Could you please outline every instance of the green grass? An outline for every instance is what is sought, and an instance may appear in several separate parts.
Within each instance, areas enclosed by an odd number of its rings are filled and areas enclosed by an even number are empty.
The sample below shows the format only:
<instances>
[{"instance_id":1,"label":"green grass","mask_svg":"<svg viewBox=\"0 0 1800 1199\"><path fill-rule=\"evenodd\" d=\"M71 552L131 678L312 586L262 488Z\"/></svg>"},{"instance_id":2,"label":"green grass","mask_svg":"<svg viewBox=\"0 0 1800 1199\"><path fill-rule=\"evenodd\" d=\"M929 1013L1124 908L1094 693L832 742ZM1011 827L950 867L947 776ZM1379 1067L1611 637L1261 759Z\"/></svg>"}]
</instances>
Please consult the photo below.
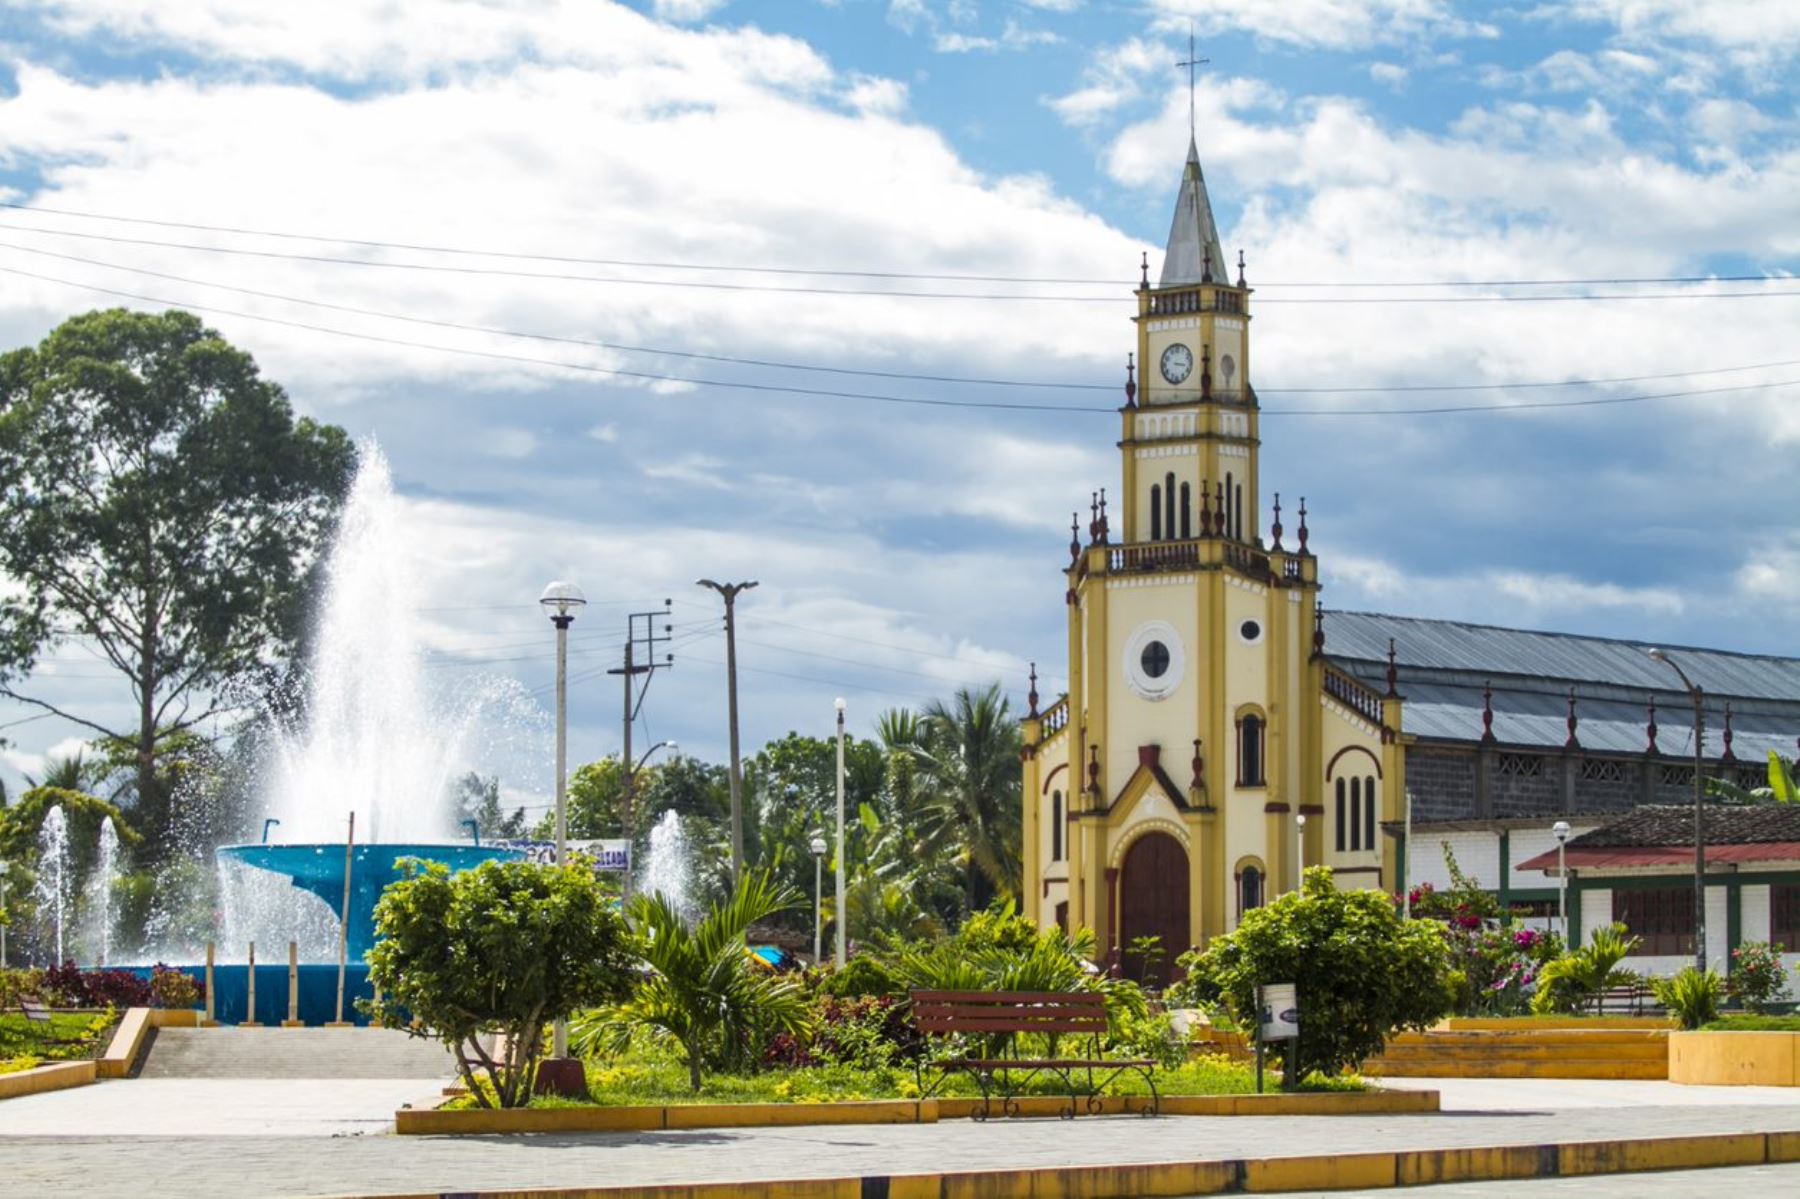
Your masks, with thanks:
<instances>
[{"instance_id":1,"label":"green grass","mask_svg":"<svg viewBox=\"0 0 1800 1199\"><path fill-rule=\"evenodd\" d=\"M541 1109L580 1106L654 1106L745 1103L799 1103L918 1098L919 1088L911 1069L859 1070L845 1065L775 1070L753 1075L705 1074L700 1092L690 1090L686 1069L674 1060L589 1062L587 1068L589 1099L584 1101L547 1097L534 1098L530 1106ZM1247 1095L1256 1091L1253 1067L1209 1055L1154 1074L1161 1095ZM1302 1090L1356 1091L1366 1089L1360 1078L1324 1079L1316 1076L1303 1083ZM1106 1086L1102 1093L1110 1095L1147 1095L1149 1090L1140 1076L1127 1073ZM966 1076L953 1075L932 1093L941 1097L976 1097L980 1092ZM1062 1094L1059 1081L1044 1075L1022 1088L1021 1094ZM473 1108L475 1101L465 1096L446 1103L446 1110ZM1272 1070L1265 1082L1269 1090L1278 1089L1280 1076ZM928 1087L936 1072L926 1071Z\"/></svg>"},{"instance_id":2,"label":"green grass","mask_svg":"<svg viewBox=\"0 0 1800 1199\"><path fill-rule=\"evenodd\" d=\"M1739 1015L1721 1018L1704 1025L1700 1031L1767 1031L1800 1032L1800 1016L1769 1016Z\"/></svg>"},{"instance_id":3,"label":"green grass","mask_svg":"<svg viewBox=\"0 0 1800 1199\"><path fill-rule=\"evenodd\" d=\"M35 1068L45 1063L39 1058L31 1056L21 1056L12 1058L0 1059L0 1075L15 1073Z\"/></svg>"},{"instance_id":4,"label":"green grass","mask_svg":"<svg viewBox=\"0 0 1800 1199\"><path fill-rule=\"evenodd\" d=\"M48 1061L81 1060L97 1056L103 1049L117 1018L113 1013L84 1013L50 1012L48 1024L28 1020L21 1012L0 1013L0 1070L9 1062L32 1058L32 1066ZM28 1068L14 1065L7 1072Z\"/></svg>"}]
</instances>

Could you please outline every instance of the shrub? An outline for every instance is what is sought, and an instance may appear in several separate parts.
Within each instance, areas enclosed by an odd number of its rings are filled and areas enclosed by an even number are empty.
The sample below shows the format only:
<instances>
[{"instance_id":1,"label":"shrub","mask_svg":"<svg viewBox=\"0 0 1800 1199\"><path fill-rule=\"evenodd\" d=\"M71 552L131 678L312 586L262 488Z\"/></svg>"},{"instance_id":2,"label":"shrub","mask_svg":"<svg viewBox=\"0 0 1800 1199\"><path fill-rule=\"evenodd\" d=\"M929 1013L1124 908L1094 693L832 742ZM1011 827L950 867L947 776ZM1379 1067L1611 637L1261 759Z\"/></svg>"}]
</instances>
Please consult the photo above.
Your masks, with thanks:
<instances>
[{"instance_id":1,"label":"shrub","mask_svg":"<svg viewBox=\"0 0 1800 1199\"><path fill-rule=\"evenodd\" d=\"M0 968L0 1010L17 1008L22 998L33 997L44 998L46 989L43 970L34 968Z\"/></svg>"},{"instance_id":2,"label":"shrub","mask_svg":"<svg viewBox=\"0 0 1800 1199\"><path fill-rule=\"evenodd\" d=\"M1328 868L1307 869L1302 887L1244 915L1236 931L1217 938L1193 963L1225 999L1235 1018L1246 1025L1255 1018L1254 992L1258 984L1294 982L1300 1008L1299 1075L1341 1073L1382 1050L1389 1035L1402 1029L1424 1029L1449 1011L1454 999L1449 956L1438 928L1428 920L1402 921L1388 896L1378 891L1338 891Z\"/></svg>"},{"instance_id":3,"label":"shrub","mask_svg":"<svg viewBox=\"0 0 1800 1199\"><path fill-rule=\"evenodd\" d=\"M149 986L151 1007L167 1009L191 1009L200 1007L204 1002L204 984L182 971L158 963L153 968Z\"/></svg>"},{"instance_id":4,"label":"shrub","mask_svg":"<svg viewBox=\"0 0 1800 1199\"><path fill-rule=\"evenodd\" d=\"M437 1038L455 1053L464 1082L482 1106L517 1107L528 1101L547 1023L623 993L630 978L623 925L591 870L578 865L555 867L520 861L490 861L453 877L443 865L429 863L386 888L376 908L377 945L368 953L370 976L383 998L358 1005L377 1024ZM496 1059L481 1045L482 1036L498 1033L506 1038L506 1053Z\"/></svg>"},{"instance_id":5,"label":"shrub","mask_svg":"<svg viewBox=\"0 0 1800 1199\"><path fill-rule=\"evenodd\" d=\"M816 989L824 994L841 999L868 996L899 996L905 991L877 956L864 953L848 959L843 969L825 969L817 973Z\"/></svg>"},{"instance_id":6,"label":"shrub","mask_svg":"<svg viewBox=\"0 0 1800 1199\"><path fill-rule=\"evenodd\" d=\"M1724 987L1719 975L1713 970L1698 971L1691 966L1671 978L1660 978L1653 981L1652 986L1657 999L1670 1013L1684 1030L1696 1030L1716 1019Z\"/></svg>"},{"instance_id":7,"label":"shrub","mask_svg":"<svg viewBox=\"0 0 1800 1199\"><path fill-rule=\"evenodd\" d=\"M1641 944L1640 939L1629 935L1624 925L1616 924L1594 930L1588 945L1543 965L1530 1007L1533 1014L1578 1013L1591 1003L1598 1004L1605 991L1637 982L1641 976L1618 965Z\"/></svg>"},{"instance_id":8,"label":"shrub","mask_svg":"<svg viewBox=\"0 0 1800 1199\"><path fill-rule=\"evenodd\" d=\"M1724 984L1726 994L1734 1001L1754 1013L1763 1013L1773 1004L1782 1000L1788 992L1788 978L1779 949L1765 942L1747 942L1732 952L1731 970Z\"/></svg>"}]
</instances>

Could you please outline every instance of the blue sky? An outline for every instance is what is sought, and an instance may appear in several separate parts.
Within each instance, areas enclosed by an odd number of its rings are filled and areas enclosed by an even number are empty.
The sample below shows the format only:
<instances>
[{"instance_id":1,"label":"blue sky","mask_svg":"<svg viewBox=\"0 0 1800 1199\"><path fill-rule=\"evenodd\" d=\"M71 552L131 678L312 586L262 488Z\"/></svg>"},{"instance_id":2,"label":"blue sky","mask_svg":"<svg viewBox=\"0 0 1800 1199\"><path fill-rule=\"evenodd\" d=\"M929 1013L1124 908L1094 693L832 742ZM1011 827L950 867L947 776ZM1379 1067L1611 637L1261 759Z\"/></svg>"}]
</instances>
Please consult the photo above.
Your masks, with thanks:
<instances>
[{"instance_id":1,"label":"blue sky","mask_svg":"<svg viewBox=\"0 0 1800 1199\"><path fill-rule=\"evenodd\" d=\"M722 754L722 647L699 575L761 578L743 609L745 739L753 745L792 728L825 733L839 692L864 731L878 710L998 676L1020 698L1027 661L1059 683L1067 513L1118 475L1109 415L926 407L695 385L722 380L912 397L1112 405L1131 337L1129 293L1105 284L905 282L721 271L723 266L1127 281L1164 239L1188 133L1187 34L1199 38L1198 140L1226 247L1245 250L1256 287L1253 378L1265 402L1264 486L1307 501L1331 605L1791 654L1800 628L1796 389L1800 356L1800 245L1794 68L1800 19L1791 3L1618 0L1479 5L1437 0L1158 0L1134 5L1077 0L665 0L628 6L585 0L295 6L211 0L148 8L118 0L0 2L0 198L41 210L0 212L0 269L0 305L0 345L31 343L70 313L117 300L80 284L200 306L310 413L382 440L413 522L433 674L450 687L488 671L543 687L550 643L532 599L549 577L574 577L599 601L576 626L577 664L611 665L627 611L671 597L686 643L648 701L643 735ZM74 644L39 679L48 697L110 712L125 696ZM576 760L617 748L616 683L597 673L574 690ZM707 269L480 258L216 232L219 227ZM1102 390L956 384L809 372L679 357L684 352L840 369L1095 385ZM74 731L44 720L1 730L0 778L34 767ZM1663 394L1705 393L1556 411L1366 415L1366 410ZM1769 282L1523 289L1491 281L1720 275L1775 275ZM946 299L693 287L968 291L1084 299ZM418 324L424 319L650 349L630 352ZM1597 291L1674 298L1495 303L1493 297ZM479 356L486 353L672 376L659 382ZM542 792L541 764L506 762L509 789ZM421 265L596 276L605 281L410 269ZM189 230L54 214L44 209L205 225ZM244 255L246 250L382 261L381 267ZM1496 386L1627 377L1638 381L1546 389Z\"/></svg>"}]
</instances>

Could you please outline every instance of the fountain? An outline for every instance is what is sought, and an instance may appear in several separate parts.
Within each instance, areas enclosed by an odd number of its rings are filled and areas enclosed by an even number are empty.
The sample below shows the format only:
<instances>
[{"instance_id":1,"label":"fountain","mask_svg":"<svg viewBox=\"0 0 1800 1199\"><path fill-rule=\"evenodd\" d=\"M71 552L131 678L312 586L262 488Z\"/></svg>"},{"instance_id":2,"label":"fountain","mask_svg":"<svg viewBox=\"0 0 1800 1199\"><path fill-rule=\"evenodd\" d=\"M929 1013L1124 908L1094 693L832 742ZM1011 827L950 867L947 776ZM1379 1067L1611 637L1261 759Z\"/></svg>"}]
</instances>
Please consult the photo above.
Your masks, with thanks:
<instances>
[{"instance_id":1,"label":"fountain","mask_svg":"<svg viewBox=\"0 0 1800 1199\"><path fill-rule=\"evenodd\" d=\"M40 854L38 875L33 894L40 905L49 909L54 931L55 953L54 964L61 965L65 959L64 919L69 895L69 851L67 821L61 804L50 808L42 823L39 835Z\"/></svg>"},{"instance_id":2,"label":"fountain","mask_svg":"<svg viewBox=\"0 0 1800 1199\"><path fill-rule=\"evenodd\" d=\"M96 865L87 885L88 908L89 949L96 954L95 965L107 966L112 959L113 889L119 875L118 862L119 839L113 819L109 816L104 819L99 832Z\"/></svg>"},{"instance_id":3,"label":"fountain","mask_svg":"<svg viewBox=\"0 0 1800 1199\"><path fill-rule=\"evenodd\" d=\"M642 895L661 893L681 916L691 924L694 916L690 882L690 857L688 843L677 812L672 809L665 811L651 831L645 863L638 890Z\"/></svg>"},{"instance_id":4,"label":"fountain","mask_svg":"<svg viewBox=\"0 0 1800 1199\"><path fill-rule=\"evenodd\" d=\"M461 752L473 731L480 705L466 700L459 712L431 702L424 675L417 625L417 597L386 459L372 441L362 446L361 461L327 565L327 584L309 676L303 722L278 741L269 785L265 843L220 847L220 866L270 872L326 902L334 922L344 901L345 871L349 869L348 955L356 963L373 943L373 910L383 888L401 876L403 859L425 859L462 871L489 860L521 857L517 850L451 842L450 781L465 764ZM275 944L297 939L300 925L320 922L289 904L261 904L277 911L227 911L233 939ZM227 886L227 897L252 895L267 888ZM285 843L266 844L271 825L279 827ZM354 813L354 847L346 862L346 840Z\"/></svg>"}]
</instances>

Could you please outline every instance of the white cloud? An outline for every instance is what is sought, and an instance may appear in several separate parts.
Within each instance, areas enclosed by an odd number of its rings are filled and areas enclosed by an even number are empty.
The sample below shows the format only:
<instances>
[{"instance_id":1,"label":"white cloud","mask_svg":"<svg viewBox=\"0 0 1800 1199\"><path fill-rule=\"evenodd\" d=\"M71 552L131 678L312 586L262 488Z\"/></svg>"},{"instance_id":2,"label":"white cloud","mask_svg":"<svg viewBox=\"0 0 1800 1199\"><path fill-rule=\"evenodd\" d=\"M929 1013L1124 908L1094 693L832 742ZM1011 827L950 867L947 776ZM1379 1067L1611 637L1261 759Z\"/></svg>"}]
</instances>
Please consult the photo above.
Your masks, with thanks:
<instances>
[{"instance_id":1,"label":"white cloud","mask_svg":"<svg viewBox=\"0 0 1800 1199\"><path fill-rule=\"evenodd\" d=\"M529 430L514 428L489 429L482 434L481 445L486 452L497 457L515 460L522 460L530 457L538 449L538 437Z\"/></svg>"},{"instance_id":2,"label":"white cloud","mask_svg":"<svg viewBox=\"0 0 1800 1199\"><path fill-rule=\"evenodd\" d=\"M1415 574L1383 558L1333 552L1321 560L1336 606L1394 611L1399 614L1440 616L1455 611L1459 618L1515 627L1552 627L1603 614L1626 612L1652 619L1679 616L1684 610L1684 598L1674 590L1663 586L1633 587L1560 575L1497 569L1447 575Z\"/></svg>"},{"instance_id":3,"label":"white cloud","mask_svg":"<svg viewBox=\"0 0 1800 1199\"><path fill-rule=\"evenodd\" d=\"M653 10L655 15L666 20L681 22L692 22L702 20L723 7L730 0L654 0Z\"/></svg>"},{"instance_id":4,"label":"white cloud","mask_svg":"<svg viewBox=\"0 0 1800 1199\"><path fill-rule=\"evenodd\" d=\"M981 52L990 52L999 48L999 43L993 38L971 35L951 31L938 33L933 40L933 47L937 52L951 54Z\"/></svg>"},{"instance_id":5,"label":"white cloud","mask_svg":"<svg viewBox=\"0 0 1800 1199\"><path fill-rule=\"evenodd\" d=\"M1193 19L1202 34L1240 32L1273 42L1303 47L1350 50L1435 37L1496 36L1494 27L1460 17L1450 0L1283 0L1279 3L1243 3L1239 0L1152 0L1152 7L1163 16L1163 27L1186 32L1188 19Z\"/></svg>"},{"instance_id":6,"label":"white cloud","mask_svg":"<svg viewBox=\"0 0 1800 1199\"><path fill-rule=\"evenodd\" d=\"M1408 69L1395 63L1377 62L1370 65L1369 74L1374 81L1397 89L1405 84L1409 76Z\"/></svg>"},{"instance_id":7,"label":"white cloud","mask_svg":"<svg viewBox=\"0 0 1800 1199\"><path fill-rule=\"evenodd\" d=\"M619 441L619 431L616 422L606 422L589 428L586 435L593 440L606 444L612 444Z\"/></svg>"}]
</instances>

